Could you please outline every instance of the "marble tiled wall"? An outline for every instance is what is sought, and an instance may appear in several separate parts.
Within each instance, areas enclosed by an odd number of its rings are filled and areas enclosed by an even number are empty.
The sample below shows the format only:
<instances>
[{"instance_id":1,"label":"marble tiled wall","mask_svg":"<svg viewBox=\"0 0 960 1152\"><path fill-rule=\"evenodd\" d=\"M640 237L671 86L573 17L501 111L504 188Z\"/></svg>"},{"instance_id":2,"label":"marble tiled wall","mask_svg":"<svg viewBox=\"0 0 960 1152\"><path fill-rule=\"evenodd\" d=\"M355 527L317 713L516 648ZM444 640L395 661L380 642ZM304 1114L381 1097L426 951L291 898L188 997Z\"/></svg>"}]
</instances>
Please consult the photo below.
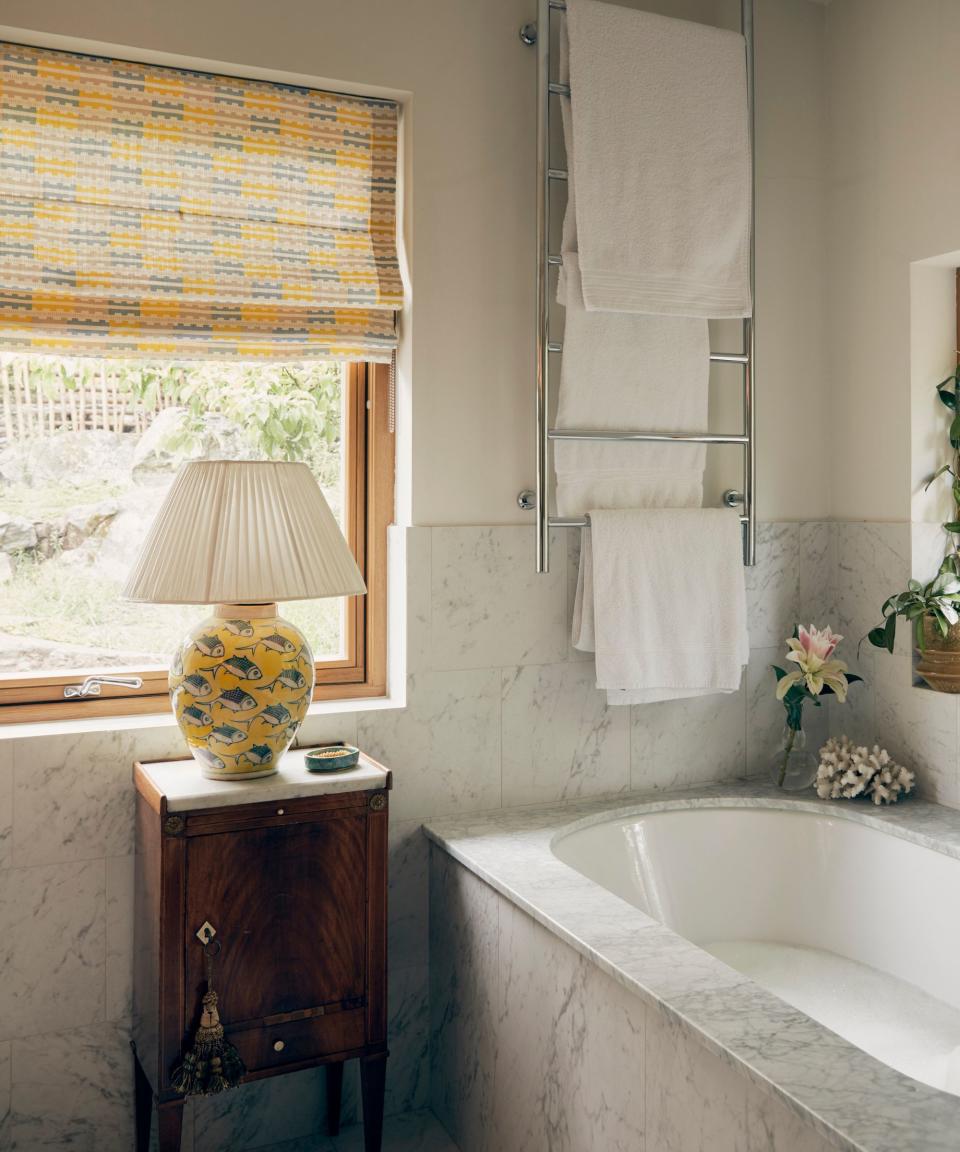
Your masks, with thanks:
<instances>
[{"instance_id":1,"label":"marble tiled wall","mask_svg":"<svg viewBox=\"0 0 960 1152\"><path fill-rule=\"evenodd\" d=\"M761 524L758 566L747 573L752 657L744 686L736 696L609 710L593 685L591 660L572 650L567 637L579 534L556 532L552 573L535 575L531 527L412 528L408 531L408 708L309 719L302 740L354 740L396 773L391 816L391 1018L387 1108L394 1113L425 1106L428 1099L427 847L418 826L430 816L731 778L762 768L783 721L768 666L797 619L823 618L824 597L833 597L836 533L826 524ZM128 1022L130 1010L133 819L131 761L181 754L175 729L0 740L0 1061L0 1150L71 1146L80 1150L130 1146ZM194 1109L186 1125L184 1152L213 1147L249 1149L316 1130L322 1119L322 1077L303 1073L249 1086ZM356 1083L347 1078L345 1118L356 1113Z\"/></svg>"},{"instance_id":2,"label":"marble tiled wall","mask_svg":"<svg viewBox=\"0 0 960 1152\"><path fill-rule=\"evenodd\" d=\"M438 848L432 848L430 866L432 1097L434 1111L464 1152L575 1152L597 1146L608 1152L633 1152L640 1148L689 1152L741 1152L746 1148L776 1152L826 1152L828 1145L784 1105L760 1092L746 1077L688 1037L667 1014L649 1007Z\"/></svg>"},{"instance_id":3,"label":"marble tiled wall","mask_svg":"<svg viewBox=\"0 0 960 1152\"><path fill-rule=\"evenodd\" d=\"M912 642L909 629L900 624L893 656L863 643L858 660L855 642L880 621L882 603L889 595L903 590L912 575L924 581L931 579L943 555L943 537L938 527L900 522L881 523L843 522L832 525L836 555L836 627L850 639L844 646L851 667L864 675L866 684L853 687L846 705L832 708L830 722L832 732L845 733L864 743L880 742L899 760L917 771L919 791L929 799L960 808L960 697L923 688L913 674Z\"/></svg>"}]
</instances>

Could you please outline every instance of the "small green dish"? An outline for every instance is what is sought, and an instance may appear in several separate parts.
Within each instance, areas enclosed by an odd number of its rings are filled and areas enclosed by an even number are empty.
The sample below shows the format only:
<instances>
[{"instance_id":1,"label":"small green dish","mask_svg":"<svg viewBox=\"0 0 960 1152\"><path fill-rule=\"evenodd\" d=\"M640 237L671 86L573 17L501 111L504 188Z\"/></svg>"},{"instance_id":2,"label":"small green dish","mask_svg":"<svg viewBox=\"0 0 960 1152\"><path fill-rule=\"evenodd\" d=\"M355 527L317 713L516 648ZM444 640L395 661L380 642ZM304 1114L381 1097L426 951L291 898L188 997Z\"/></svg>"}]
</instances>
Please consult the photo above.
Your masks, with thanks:
<instances>
[{"instance_id":1,"label":"small green dish","mask_svg":"<svg viewBox=\"0 0 960 1152\"><path fill-rule=\"evenodd\" d=\"M347 744L335 744L312 749L306 753L305 762L308 771L318 773L326 773L343 771L355 767L359 759L359 749Z\"/></svg>"}]
</instances>

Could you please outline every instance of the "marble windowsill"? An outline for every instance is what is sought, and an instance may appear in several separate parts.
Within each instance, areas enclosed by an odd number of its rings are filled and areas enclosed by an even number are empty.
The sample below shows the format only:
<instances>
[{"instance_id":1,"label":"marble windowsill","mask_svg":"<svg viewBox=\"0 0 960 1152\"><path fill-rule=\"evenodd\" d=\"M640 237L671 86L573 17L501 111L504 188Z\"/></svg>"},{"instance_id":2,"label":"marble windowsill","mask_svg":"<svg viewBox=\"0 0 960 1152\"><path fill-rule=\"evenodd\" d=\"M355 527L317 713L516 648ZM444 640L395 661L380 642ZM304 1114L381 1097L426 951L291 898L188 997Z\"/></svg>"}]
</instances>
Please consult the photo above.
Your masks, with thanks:
<instances>
[{"instance_id":1,"label":"marble windowsill","mask_svg":"<svg viewBox=\"0 0 960 1152\"><path fill-rule=\"evenodd\" d=\"M835 1147L853 1152L941 1152L956 1149L960 1127L960 1098L926 1086L891 1069L554 857L550 846L559 833L621 815L658 810L731 804L759 807L787 807L860 822L960 859L960 812L914 799L881 811L855 803L789 798L767 785L748 783L633 797L627 805L618 799L509 810L471 818L447 818L430 821L424 829L429 839L625 987L673 1018L678 1026L818 1130Z\"/></svg>"}]
</instances>

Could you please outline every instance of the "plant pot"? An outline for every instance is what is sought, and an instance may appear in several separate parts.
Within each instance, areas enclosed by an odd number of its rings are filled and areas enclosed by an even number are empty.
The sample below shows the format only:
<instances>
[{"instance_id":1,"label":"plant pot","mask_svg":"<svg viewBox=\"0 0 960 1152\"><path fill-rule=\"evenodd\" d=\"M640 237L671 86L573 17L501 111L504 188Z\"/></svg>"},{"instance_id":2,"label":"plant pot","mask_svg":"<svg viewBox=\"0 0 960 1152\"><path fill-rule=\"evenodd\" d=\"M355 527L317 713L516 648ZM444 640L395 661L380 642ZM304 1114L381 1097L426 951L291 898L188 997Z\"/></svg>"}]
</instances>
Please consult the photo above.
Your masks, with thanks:
<instances>
[{"instance_id":1,"label":"plant pot","mask_svg":"<svg viewBox=\"0 0 960 1152\"><path fill-rule=\"evenodd\" d=\"M960 624L953 625L948 630L946 637L942 635L933 620L925 617L922 622L925 650L918 650L920 658L916 668L917 673L933 690L949 693L960 693Z\"/></svg>"}]
</instances>

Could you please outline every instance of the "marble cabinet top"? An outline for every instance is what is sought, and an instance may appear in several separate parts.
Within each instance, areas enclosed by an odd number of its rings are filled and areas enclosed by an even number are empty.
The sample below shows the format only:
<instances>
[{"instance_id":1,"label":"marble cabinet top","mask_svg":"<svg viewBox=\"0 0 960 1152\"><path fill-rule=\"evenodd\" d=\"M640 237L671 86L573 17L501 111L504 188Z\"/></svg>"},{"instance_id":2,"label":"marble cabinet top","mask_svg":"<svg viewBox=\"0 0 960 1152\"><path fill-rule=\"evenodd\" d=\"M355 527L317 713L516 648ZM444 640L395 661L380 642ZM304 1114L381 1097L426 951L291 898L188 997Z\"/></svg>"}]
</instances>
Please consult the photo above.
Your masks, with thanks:
<instances>
[{"instance_id":1,"label":"marble cabinet top","mask_svg":"<svg viewBox=\"0 0 960 1152\"><path fill-rule=\"evenodd\" d=\"M356 768L334 773L314 773L306 770L305 755L309 748L290 749L282 758L275 775L244 781L227 781L206 779L201 773L200 765L192 758L142 763L138 766L153 788L166 797L168 811L223 808L231 805L296 799L300 797L360 791L374 791L390 787L390 772L361 753L360 760Z\"/></svg>"}]
</instances>

